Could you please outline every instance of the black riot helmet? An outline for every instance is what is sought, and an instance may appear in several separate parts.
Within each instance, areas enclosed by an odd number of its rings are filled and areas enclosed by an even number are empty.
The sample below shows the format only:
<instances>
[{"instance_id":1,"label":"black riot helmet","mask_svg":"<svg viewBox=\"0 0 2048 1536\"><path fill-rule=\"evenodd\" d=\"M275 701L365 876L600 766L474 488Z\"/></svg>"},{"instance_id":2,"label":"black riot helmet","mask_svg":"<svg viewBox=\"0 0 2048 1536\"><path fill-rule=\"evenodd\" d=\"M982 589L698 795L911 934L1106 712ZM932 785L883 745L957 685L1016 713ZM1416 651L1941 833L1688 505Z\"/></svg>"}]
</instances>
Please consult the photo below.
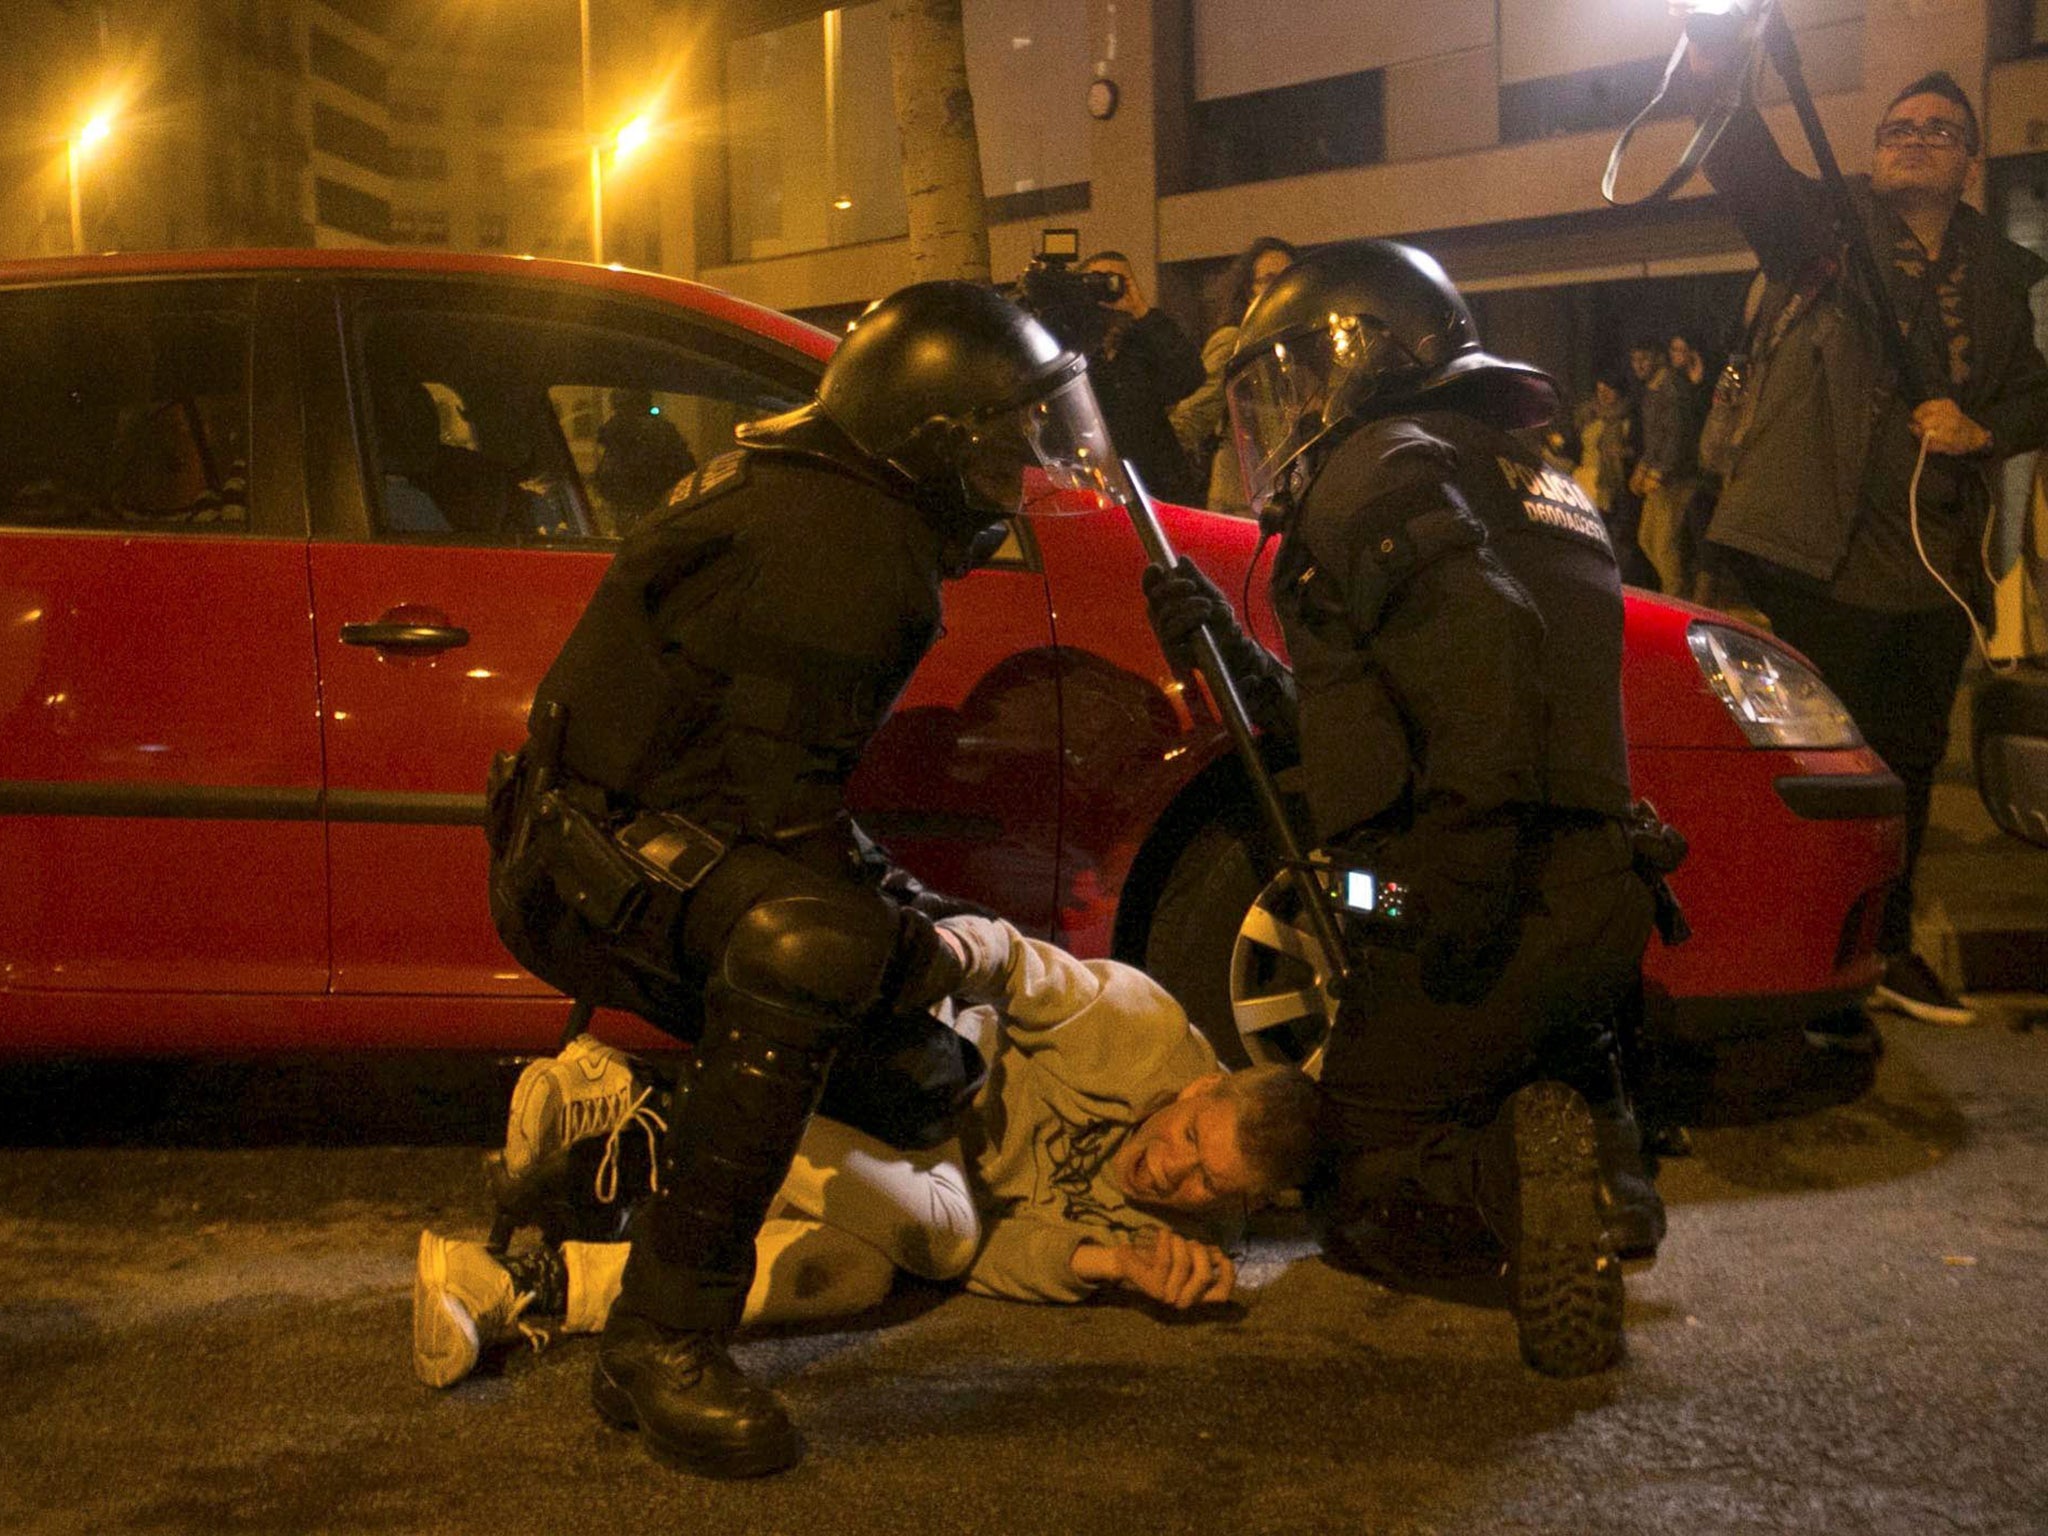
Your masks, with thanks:
<instances>
[{"instance_id":1,"label":"black riot helmet","mask_svg":"<svg viewBox=\"0 0 2048 1536\"><path fill-rule=\"evenodd\" d=\"M1508 430L1540 425L1557 413L1556 385L1540 370L1484 352L1471 313L1439 265L1424 252L1395 242L1361 239L1320 248L1285 270L1247 312L1225 375L1225 392L1251 507L1261 512L1312 448L1345 425L1408 410L1445 409L1468 413Z\"/></svg>"},{"instance_id":2,"label":"black riot helmet","mask_svg":"<svg viewBox=\"0 0 2048 1536\"><path fill-rule=\"evenodd\" d=\"M857 319L825 370L815 401L798 412L742 429L741 441L751 447L834 454L828 440L836 438L915 499L948 535L968 535L1020 510L1023 472L1041 467L1056 488L1104 489L1119 468L1086 375L1084 358L1064 348L1040 323L990 288L959 280L913 284L875 303Z\"/></svg>"}]
</instances>

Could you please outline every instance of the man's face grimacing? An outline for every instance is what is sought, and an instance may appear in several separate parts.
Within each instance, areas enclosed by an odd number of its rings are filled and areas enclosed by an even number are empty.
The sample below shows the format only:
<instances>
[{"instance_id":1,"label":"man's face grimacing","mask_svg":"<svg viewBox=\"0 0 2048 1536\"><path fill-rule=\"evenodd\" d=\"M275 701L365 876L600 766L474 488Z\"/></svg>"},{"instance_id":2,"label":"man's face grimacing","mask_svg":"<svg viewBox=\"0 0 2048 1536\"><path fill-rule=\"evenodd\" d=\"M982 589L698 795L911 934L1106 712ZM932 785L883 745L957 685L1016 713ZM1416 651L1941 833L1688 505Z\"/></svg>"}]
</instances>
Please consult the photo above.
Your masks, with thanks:
<instances>
[{"instance_id":1,"label":"man's face grimacing","mask_svg":"<svg viewBox=\"0 0 2048 1536\"><path fill-rule=\"evenodd\" d=\"M1952 203L1961 200L1976 172L1976 159L1968 147L1966 122L1961 107L1943 95L1927 92L1905 98L1892 106L1879 126L1871 179L1872 190L1880 196L1910 195Z\"/></svg>"},{"instance_id":2,"label":"man's face grimacing","mask_svg":"<svg viewBox=\"0 0 2048 1536\"><path fill-rule=\"evenodd\" d=\"M1130 1200L1156 1208L1195 1213L1254 1203L1267 1194L1246 1161L1240 1142L1240 1111L1237 1101L1218 1093L1223 1074L1210 1074L1187 1085L1173 1100L1144 1119L1111 1160L1111 1178Z\"/></svg>"}]
</instances>

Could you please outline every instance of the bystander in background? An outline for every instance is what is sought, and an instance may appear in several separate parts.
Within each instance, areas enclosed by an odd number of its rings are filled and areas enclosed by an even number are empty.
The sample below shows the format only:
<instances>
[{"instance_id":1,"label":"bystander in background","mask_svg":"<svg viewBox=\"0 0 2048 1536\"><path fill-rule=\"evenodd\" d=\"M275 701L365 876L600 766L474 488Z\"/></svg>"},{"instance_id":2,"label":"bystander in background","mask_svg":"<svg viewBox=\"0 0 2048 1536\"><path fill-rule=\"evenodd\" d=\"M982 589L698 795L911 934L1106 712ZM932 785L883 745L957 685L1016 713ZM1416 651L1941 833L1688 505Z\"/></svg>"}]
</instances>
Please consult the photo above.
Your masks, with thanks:
<instances>
[{"instance_id":1,"label":"bystander in background","mask_svg":"<svg viewBox=\"0 0 2048 1536\"><path fill-rule=\"evenodd\" d=\"M1872 293L1845 272L1844 236L1822 187L1790 166L1752 105L1735 112L1704 168L1759 260L1769 283L1751 335L1750 413L1709 531L1776 632L1808 655L1906 788L1907 864L1884 909L1877 942L1888 963L1873 1001L1930 1023L1969 1024L1974 1014L1912 949L1913 879L1973 621L1962 600L1982 595L1981 543L1990 509L1989 475L2003 456L2040 447L2048 436L2048 367L2035 343L2029 292L2048 264L2004 237L1963 197L1977 176L1981 139L1977 115L1959 84L1939 71L1905 86L1878 121L1871 174L1847 186L1926 398L1914 399L1888 359ZM1745 47L1694 22L1693 70L1723 89L1747 63Z\"/></svg>"},{"instance_id":2,"label":"bystander in background","mask_svg":"<svg viewBox=\"0 0 2048 1536\"><path fill-rule=\"evenodd\" d=\"M1640 504L1629 490L1629 480L1637 454L1633 419L1624 373L1612 369L1596 377L1593 396L1579 405L1575 414L1579 449L1572 477L1598 509L1606 523L1622 579L1633 586L1656 586L1657 577L1637 541Z\"/></svg>"},{"instance_id":3,"label":"bystander in background","mask_svg":"<svg viewBox=\"0 0 2048 1536\"><path fill-rule=\"evenodd\" d=\"M1249 508L1234 445L1229 439L1223 394L1223 372L1236 346L1240 321L1252 302L1299 257L1296 247L1277 236L1261 236L1233 261L1226 275L1224 302L1225 322L1212 331L1201 349L1204 383L1175 406L1171 414L1172 428L1199 476L1206 470L1206 507L1248 516Z\"/></svg>"},{"instance_id":4,"label":"bystander in background","mask_svg":"<svg viewBox=\"0 0 2048 1536\"><path fill-rule=\"evenodd\" d=\"M1168 418L1174 404L1203 384L1202 361L1193 343L1171 315L1149 303L1124 252L1106 249L1089 257L1084 265L1087 271L1115 273L1123 278L1123 295L1114 303L1099 346L1088 353L1088 374L1112 440L1123 458L1135 464L1149 491L1163 500L1198 505L1203 490L1200 481Z\"/></svg>"},{"instance_id":5,"label":"bystander in background","mask_svg":"<svg viewBox=\"0 0 2048 1536\"><path fill-rule=\"evenodd\" d=\"M1683 597L1690 589L1690 562L1686 536L1687 513L1698 482L1697 446L1711 394L1703 358L1687 336L1674 334L1668 342L1666 365L1655 374L1644 395L1642 453L1630 487L1643 499L1637 541L1656 572L1661 591Z\"/></svg>"}]
</instances>

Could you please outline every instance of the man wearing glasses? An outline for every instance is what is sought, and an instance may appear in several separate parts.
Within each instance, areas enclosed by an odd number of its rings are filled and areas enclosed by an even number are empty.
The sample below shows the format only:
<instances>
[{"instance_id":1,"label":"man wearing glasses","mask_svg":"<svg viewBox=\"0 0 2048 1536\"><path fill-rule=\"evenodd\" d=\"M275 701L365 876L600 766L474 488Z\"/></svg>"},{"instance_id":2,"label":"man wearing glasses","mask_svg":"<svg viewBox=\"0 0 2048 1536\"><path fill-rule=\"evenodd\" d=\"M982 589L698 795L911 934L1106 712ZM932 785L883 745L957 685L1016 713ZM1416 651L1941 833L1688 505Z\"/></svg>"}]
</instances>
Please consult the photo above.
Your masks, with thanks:
<instances>
[{"instance_id":1,"label":"man wearing glasses","mask_svg":"<svg viewBox=\"0 0 2048 1536\"><path fill-rule=\"evenodd\" d=\"M1844 237L1821 186L1789 166L1753 105L1736 112L1704 168L1759 260L1768 284L1750 336L1749 415L1707 537L1778 634L1811 657L1907 789L1906 872L1887 902L1877 940L1887 968L1872 1002L1933 1024L1968 1025L1974 1016L1911 948L1912 880L1972 623L1963 601L1987 613L1989 584L1981 556L1997 462L2048 441L2048 366L2036 346L2028 295L2048 263L2002 237L1982 213L1962 201L1977 179L1981 146L1977 115L1955 79L1936 71L1904 87L1877 124L1871 174L1850 179L1850 190L1928 399L1913 400L1887 360L1874 306L1847 262ZM1746 66L1745 52L1692 27L1694 74L1709 86Z\"/></svg>"}]
</instances>

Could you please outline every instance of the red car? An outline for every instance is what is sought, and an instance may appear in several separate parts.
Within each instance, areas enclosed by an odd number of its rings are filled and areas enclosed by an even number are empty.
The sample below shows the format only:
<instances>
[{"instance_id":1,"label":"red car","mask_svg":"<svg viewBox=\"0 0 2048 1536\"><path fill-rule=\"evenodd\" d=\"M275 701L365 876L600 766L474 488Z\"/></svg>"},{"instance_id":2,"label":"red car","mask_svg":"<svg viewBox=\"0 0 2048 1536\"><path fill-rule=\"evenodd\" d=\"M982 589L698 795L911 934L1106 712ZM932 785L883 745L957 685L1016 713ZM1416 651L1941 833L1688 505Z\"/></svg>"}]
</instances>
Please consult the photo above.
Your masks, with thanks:
<instances>
[{"instance_id":1,"label":"red car","mask_svg":"<svg viewBox=\"0 0 2048 1536\"><path fill-rule=\"evenodd\" d=\"M480 786L492 753L519 740L533 687L603 571L616 538L688 468L726 449L735 423L802 400L834 344L827 334L696 285L649 275L518 259L294 251L97 258L0 267L0 1035L0 1053L150 1053L319 1047L550 1048L567 1004L509 960L486 917ZM1143 617L1137 540L1115 512L1023 520L996 560L947 591L946 633L875 743L856 786L864 826L931 884L991 905L1078 950L1148 962L1234 1050L1233 1024L1260 1054L1311 1049L1323 1005L1281 896L1263 900L1247 847L1258 839L1239 770L1202 694L1168 671ZM1871 931L1902 852L1898 785L1790 653L1719 615L1632 595L1628 628L1627 715L1637 784L1694 843L1676 884L1698 936L1650 963L1687 1029L1755 1028L1841 1008L1874 982ZM1235 593L1254 550L1250 523L1169 507L1169 534ZM1253 626L1277 640L1258 580L1251 582ZM614 1020L622 1043L658 1040L644 1025Z\"/></svg>"}]
</instances>

